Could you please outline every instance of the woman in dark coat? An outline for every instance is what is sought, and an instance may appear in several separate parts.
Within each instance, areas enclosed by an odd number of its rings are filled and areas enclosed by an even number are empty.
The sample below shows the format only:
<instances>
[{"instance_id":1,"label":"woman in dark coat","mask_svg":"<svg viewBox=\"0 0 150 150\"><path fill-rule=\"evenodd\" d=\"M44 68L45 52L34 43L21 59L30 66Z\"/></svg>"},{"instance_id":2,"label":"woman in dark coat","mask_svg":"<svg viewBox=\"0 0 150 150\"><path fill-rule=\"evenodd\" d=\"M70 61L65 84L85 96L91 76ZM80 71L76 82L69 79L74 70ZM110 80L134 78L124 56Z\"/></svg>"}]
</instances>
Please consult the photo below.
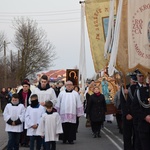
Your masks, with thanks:
<instances>
[{"instance_id":1,"label":"woman in dark coat","mask_svg":"<svg viewBox=\"0 0 150 150\"><path fill-rule=\"evenodd\" d=\"M105 119L105 112L107 111L106 108L106 104L104 95L100 93L100 88L96 86L94 88L94 94L93 94L90 96L88 106L87 113L89 117L91 122L91 126L94 136L94 138L99 137L101 137L100 133L101 127L102 124Z\"/></svg>"},{"instance_id":2,"label":"woman in dark coat","mask_svg":"<svg viewBox=\"0 0 150 150\"><path fill-rule=\"evenodd\" d=\"M7 91L6 92L6 88L2 88L0 95L1 103L1 109L3 113L5 107L9 101L10 96L9 95Z\"/></svg>"}]
</instances>

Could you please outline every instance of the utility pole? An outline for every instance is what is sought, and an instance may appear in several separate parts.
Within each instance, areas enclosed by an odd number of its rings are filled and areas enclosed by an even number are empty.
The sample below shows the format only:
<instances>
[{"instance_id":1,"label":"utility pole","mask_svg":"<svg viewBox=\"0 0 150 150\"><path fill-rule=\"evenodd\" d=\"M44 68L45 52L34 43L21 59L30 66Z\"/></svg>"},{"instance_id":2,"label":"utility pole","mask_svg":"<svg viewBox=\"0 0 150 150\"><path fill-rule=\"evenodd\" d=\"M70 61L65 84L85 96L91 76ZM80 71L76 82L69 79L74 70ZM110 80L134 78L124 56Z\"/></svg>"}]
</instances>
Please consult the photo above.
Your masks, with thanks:
<instances>
[{"instance_id":1,"label":"utility pole","mask_svg":"<svg viewBox=\"0 0 150 150\"><path fill-rule=\"evenodd\" d=\"M6 60L6 45L11 43L6 43L6 41L4 41L4 86L6 89L6 83L7 77L7 73Z\"/></svg>"},{"instance_id":2,"label":"utility pole","mask_svg":"<svg viewBox=\"0 0 150 150\"><path fill-rule=\"evenodd\" d=\"M6 41L4 41L4 86L6 89L6 75L7 77L6 68Z\"/></svg>"}]
</instances>

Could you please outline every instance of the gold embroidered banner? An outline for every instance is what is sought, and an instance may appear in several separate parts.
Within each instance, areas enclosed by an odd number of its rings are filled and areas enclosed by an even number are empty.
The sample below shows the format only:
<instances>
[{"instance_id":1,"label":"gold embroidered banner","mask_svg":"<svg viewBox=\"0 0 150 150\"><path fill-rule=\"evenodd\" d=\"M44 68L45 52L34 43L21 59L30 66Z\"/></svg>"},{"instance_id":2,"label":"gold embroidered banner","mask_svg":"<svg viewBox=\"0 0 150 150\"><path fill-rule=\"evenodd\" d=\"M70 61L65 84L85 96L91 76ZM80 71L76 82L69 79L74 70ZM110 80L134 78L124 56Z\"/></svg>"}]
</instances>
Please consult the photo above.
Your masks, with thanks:
<instances>
[{"instance_id":1,"label":"gold embroidered banner","mask_svg":"<svg viewBox=\"0 0 150 150\"><path fill-rule=\"evenodd\" d=\"M116 67L119 71L123 72L124 76L128 71L128 26L127 21L128 15L127 17L128 5L128 0L124 0L123 3L122 12L121 23L120 32L120 36L118 50L117 56Z\"/></svg>"},{"instance_id":2,"label":"gold embroidered banner","mask_svg":"<svg viewBox=\"0 0 150 150\"><path fill-rule=\"evenodd\" d=\"M90 43L91 50L94 66L96 72L98 72L103 69L108 65L108 60L104 59L104 46L106 38L108 28L109 12L109 0L86 0L85 3L85 11L87 26Z\"/></svg>"},{"instance_id":3,"label":"gold embroidered banner","mask_svg":"<svg viewBox=\"0 0 150 150\"><path fill-rule=\"evenodd\" d=\"M128 43L129 69L136 68L138 68L137 67L142 69L145 68L146 70L150 70L150 1L148 0L128 0L128 39Z\"/></svg>"}]
</instances>

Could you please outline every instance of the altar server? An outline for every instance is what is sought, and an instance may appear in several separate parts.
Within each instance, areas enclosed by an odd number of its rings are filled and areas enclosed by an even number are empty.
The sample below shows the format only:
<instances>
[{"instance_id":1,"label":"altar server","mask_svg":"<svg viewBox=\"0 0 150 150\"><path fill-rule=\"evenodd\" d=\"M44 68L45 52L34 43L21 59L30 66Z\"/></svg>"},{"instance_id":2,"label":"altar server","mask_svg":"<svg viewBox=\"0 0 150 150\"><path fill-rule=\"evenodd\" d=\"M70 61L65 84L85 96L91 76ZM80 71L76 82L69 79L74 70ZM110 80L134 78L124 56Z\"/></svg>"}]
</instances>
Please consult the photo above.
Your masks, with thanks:
<instances>
[{"instance_id":1,"label":"altar server","mask_svg":"<svg viewBox=\"0 0 150 150\"><path fill-rule=\"evenodd\" d=\"M39 85L35 88L33 90L31 94L34 95L32 94L37 94L38 96L39 103L43 106L45 105L45 101L50 100L52 101L55 106L57 98L54 90L54 89L50 87L49 82L48 76L44 75L42 75L42 77L40 79Z\"/></svg>"},{"instance_id":2,"label":"altar server","mask_svg":"<svg viewBox=\"0 0 150 150\"><path fill-rule=\"evenodd\" d=\"M44 138L45 142L45 150L56 150L56 141L58 141L59 134L62 133L63 133L61 121L61 119L59 115L53 108L53 103L50 101L46 101L45 103L46 111L42 116L40 123L37 129L37 134L42 136Z\"/></svg>"},{"instance_id":3,"label":"altar server","mask_svg":"<svg viewBox=\"0 0 150 150\"><path fill-rule=\"evenodd\" d=\"M27 130L27 136L30 136L30 150L34 150L34 143L36 140L36 150L40 150L41 148L42 140L41 136L40 136L36 134L37 128L43 113L45 113L45 108L41 105L40 105L38 101L38 96L36 94L32 94L34 95L31 95L31 105L27 107L25 115L25 127Z\"/></svg>"},{"instance_id":4,"label":"altar server","mask_svg":"<svg viewBox=\"0 0 150 150\"><path fill-rule=\"evenodd\" d=\"M13 150L11 149L18 150L19 150L19 145L20 135L23 130L23 125L25 109L24 105L19 103L19 98L18 94L13 94L12 97L11 103L8 103L5 108L4 110L3 117L4 115L4 120L6 123L5 131L9 132L8 133L8 139L7 150Z\"/></svg>"}]
</instances>

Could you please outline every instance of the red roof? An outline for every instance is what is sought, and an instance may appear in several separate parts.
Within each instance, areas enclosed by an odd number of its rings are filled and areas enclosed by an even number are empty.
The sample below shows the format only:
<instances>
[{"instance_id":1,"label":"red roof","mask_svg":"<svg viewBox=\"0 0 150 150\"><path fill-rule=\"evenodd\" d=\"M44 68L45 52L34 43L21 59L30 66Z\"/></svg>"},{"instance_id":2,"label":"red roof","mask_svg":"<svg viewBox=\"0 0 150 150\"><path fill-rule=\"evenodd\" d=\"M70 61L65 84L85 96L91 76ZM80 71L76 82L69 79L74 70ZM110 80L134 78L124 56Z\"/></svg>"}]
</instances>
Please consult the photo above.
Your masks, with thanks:
<instances>
[{"instance_id":1,"label":"red roof","mask_svg":"<svg viewBox=\"0 0 150 150\"><path fill-rule=\"evenodd\" d=\"M51 71L44 73L48 76L49 80L51 78L55 79L61 77L66 77L66 70L51 70Z\"/></svg>"},{"instance_id":2,"label":"red roof","mask_svg":"<svg viewBox=\"0 0 150 150\"><path fill-rule=\"evenodd\" d=\"M38 81L43 74L47 75L50 81L55 81L55 82L60 80L64 80L66 77L66 70L62 70L64 69L60 70L51 70L47 72L43 72L39 74L37 74L38 78Z\"/></svg>"}]
</instances>

